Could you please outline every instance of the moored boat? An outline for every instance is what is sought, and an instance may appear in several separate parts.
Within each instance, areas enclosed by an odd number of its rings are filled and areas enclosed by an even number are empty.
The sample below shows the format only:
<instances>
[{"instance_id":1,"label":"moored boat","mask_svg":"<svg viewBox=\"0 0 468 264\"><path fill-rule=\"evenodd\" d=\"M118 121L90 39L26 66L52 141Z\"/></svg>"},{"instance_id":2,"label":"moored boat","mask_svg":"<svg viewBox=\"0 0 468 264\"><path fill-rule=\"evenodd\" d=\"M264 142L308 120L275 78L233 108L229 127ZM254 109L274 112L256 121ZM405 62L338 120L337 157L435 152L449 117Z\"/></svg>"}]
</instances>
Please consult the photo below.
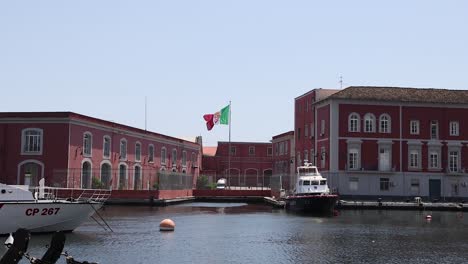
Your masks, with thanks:
<instances>
[{"instance_id":1,"label":"moored boat","mask_svg":"<svg viewBox=\"0 0 468 264\"><path fill-rule=\"evenodd\" d=\"M287 196L285 199L285 208L288 210L309 213L329 213L333 212L336 202L338 199L338 195L331 193L327 183L327 179L322 176L318 171L317 167L305 161L304 166L297 167L297 178L295 188L293 195Z\"/></svg>"},{"instance_id":2,"label":"moored boat","mask_svg":"<svg viewBox=\"0 0 468 264\"><path fill-rule=\"evenodd\" d=\"M72 231L94 214L100 208L110 195L110 190L92 190L86 189L80 190L76 190L61 188L53 188L41 186L30 190L28 185L8 185L0 183L0 236L14 232L19 228L24 228L33 233L63 231Z\"/></svg>"}]
</instances>

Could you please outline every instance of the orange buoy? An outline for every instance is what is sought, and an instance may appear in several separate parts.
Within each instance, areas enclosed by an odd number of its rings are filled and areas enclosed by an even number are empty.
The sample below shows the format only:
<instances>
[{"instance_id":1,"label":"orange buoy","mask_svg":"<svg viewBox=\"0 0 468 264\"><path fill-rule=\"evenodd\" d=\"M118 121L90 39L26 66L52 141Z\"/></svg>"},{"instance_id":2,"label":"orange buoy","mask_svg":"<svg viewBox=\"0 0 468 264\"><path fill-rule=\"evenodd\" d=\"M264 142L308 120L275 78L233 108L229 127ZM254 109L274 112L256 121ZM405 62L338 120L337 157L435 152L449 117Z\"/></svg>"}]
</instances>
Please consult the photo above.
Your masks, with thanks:
<instances>
[{"instance_id":1,"label":"orange buoy","mask_svg":"<svg viewBox=\"0 0 468 264\"><path fill-rule=\"evenodd\" d=\"M175 227L175 222L170 219L165 219L161 221L160 226L160 231L174 231Z\"/></svg>"}]
</instances>

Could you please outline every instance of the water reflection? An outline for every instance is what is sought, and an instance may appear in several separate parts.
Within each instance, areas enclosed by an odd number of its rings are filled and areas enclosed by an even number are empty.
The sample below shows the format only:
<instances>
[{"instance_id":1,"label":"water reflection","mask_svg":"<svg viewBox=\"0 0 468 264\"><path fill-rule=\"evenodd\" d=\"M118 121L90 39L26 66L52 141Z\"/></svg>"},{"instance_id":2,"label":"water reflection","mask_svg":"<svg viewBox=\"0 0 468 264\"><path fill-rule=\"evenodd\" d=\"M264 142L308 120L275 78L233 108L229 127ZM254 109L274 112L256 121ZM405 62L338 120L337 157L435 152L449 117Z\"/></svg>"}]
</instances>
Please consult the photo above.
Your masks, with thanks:
<instances>
[{"instance_id":1,"label":"water reflection","mask_svg":"<svg viewBox=\"0 0 468 264\"><path fill-rule=\"evenodd\" d=\"M374 211L341 211L338 217L307 216L288 213L260 204L223 204L195 203L164 207L109 206L101 213L115 232L111 233L102 229L94 221L89 221L72 233L67 235L66 249L76 258L105 263L296 263L467 263L468 255L468 222L462 213L450 212ZM42 256L51 235L33 235L30 247L31 255ZM166 218L171 218L176 224L175 232L159 232L159 222ZM432 215L432 221L425 220L427 213Z\"/></svg>"}]
</instances>

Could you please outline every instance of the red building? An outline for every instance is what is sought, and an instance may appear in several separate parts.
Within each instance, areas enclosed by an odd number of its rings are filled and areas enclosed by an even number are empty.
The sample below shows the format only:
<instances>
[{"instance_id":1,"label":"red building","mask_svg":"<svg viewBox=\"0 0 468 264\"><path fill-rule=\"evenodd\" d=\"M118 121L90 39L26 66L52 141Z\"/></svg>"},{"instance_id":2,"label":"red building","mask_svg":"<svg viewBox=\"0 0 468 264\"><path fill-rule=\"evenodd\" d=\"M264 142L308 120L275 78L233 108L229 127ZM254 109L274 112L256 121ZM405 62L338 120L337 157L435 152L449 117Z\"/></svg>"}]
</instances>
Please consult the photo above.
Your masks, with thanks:
<instances>
[{"instance_id":1,"label":"red building","mask_svg":"<svg viewBox=\"0 0 468 264\"><path fill-rule=\"evenodd\" d=\"M10 184L24 184L37 186L39 179L45 178L46 185L60 187L91 188L94 183L106 188L112 185L113 189L130 190L147 190L161 187L160 176L167 176L167 172L174 174L187 175L191 182L182 183L191 188L199 174L199 165L201 161L201 139L196 143L120 124L70 112L47 112L25 113L0 113L0 182ZM169 179L164 184L171 184Z\"/></svg>"},{"instance_id":2,"label":"red building","mask_svg":"<svg viewBox=\"0 0 468 264\"><path fill-rule=\"evenodd\" d=\"M281 184L280 188L288 190L291 189L295 182L295 167L294 148L295 150L294 141L294 131L291 131L277 135L272 137L273 155L273 175L281 175Z\"/></svg>"},{"instance_id":3,"label":"red building","mask_svg":"<svg viewBox=\"0 0 468 264\"><path fill-rule=\"evenodd\" d=\"M396 198L421 196L432 199L448 199L459 200L468 198L468 118L468 90L423 89L390 87L349 87L319 100L313 97L321 90L314 90L296 99L296 157L298 161L306 157L316 163L322 173L329 178L329 183L343 196L381 197ZM304 132L310 129L311 125L315 131L307 136Z\"/></svg>"},{"instance_id":4,"label":"red building","mask_svg":"<svg viewBox=\"0 0 468 264\"><path fill-rule=\"evenodd\" d=\"M271 143L237 142L218 142L217 148L209 147L205 147L204 151L202 169L202 174L210 177L215 181L221 178L226 178L228 181L228 186L234 187L269 187L272 173L272 169L273 151ZM229 145L231 152L229 156Z\"/></svg>"}]
</instances>

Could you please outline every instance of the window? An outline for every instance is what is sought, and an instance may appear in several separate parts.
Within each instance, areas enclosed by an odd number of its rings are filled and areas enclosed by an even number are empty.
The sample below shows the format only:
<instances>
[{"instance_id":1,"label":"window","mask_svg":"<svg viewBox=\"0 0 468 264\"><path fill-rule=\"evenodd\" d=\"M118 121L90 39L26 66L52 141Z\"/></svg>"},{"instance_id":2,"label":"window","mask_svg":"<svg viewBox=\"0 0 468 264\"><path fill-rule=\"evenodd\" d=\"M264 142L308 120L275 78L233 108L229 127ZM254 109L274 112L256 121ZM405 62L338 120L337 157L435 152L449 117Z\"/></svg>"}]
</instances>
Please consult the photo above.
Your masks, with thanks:
<instances>
[{"instance_id":1,"label":"window","mask_svg":"<svg viewBox=\"0 0 468 264\"><path fill-rule=\"evenodd\" d=\"M197 155L196 154L192 152L192 167L193 167L197 166L198 168L197 161Z\"/></svg>"},{"instance_id":2,"label":"window","mask_svg":"<svg viewBox=\"0 0 468 264\"><path fill-rule=\"evenodd\" d=\"M166 164L166 158L167 152L166 154L166 149L167 148L163 147L161 149L161 164L164 165Z\"/></svg>"},{"instance_id":3,"label":"window","mask_svg":"<svg viewBox=\"0 0 468 264\"><path fill-rule=\"evenodd\" d=\"M380 117L380 121L379 132L382 133L390 133L391 131L391 121L390 116L386 114L382 114Z\"/></svg>"},{"instance_id":4,"label":"window","mask_svg":"<svg viewBox=\"0 0 468 264\"><path fill-rule=\"evenodd\" d=\"M279 145L278 141L275 145L275 155L278 156L279 154Z\"/></svg>"},{"instance_id":5,"label":"window","mask_svg":"<svg viewBox=\"0 0 468 264\"><path fill-rule=\"evenodd\" d=\"M288 143L286 140L284 143L283 141L284 147L284 153L287 154L288 152Z\"/></svg>"},{"instance_id":6,"label":"window","mask_svg":"<svg viewBox=\"0 0 468 264\"><path fill-rule=\"evenodd\" d=\"M453 181L451 184L451 195L454 196L458 196L459 194L459 186L457 182Z\"/></svg>"},{"instance_id":7,"label":"window","mask_svg":"<svg viewBox=\"0 0 468 264\"><path fill-rule=\"evenodd\" d=\"M411 179L410 185L411 184L410 188L412 193L414 193L418 194L420 189L420 184L419 179Z\"/></svg>"},{"instance_id":8,"label":"window","mask_svg":"<svg viewBox=\"0 0 468 264\"><path fill-rule=\"evenodd\" d=\"M326 160L326 154L325 149L323 146L321 149L321 168L325 168Z\"/></svg>"},{"instance_id":9,"label":"window","mask_svg":"<svg viewBox=\"0 0 468 264\"><path fill-rule=\"evenodd\" d=\"M360 131L359 120L360 118L358 114L354 113L352 113L351 115L350 113L348 124L348 131L351 132L358 132Z\"/></svg>"},{"instance_id":10,"label":"window","mask_svg":"<svg viewBox=\"0 0 468 264\"><path fill-rule=\"evenodd\" d=\"M439 168L439 153L436 151L430 151L429 156L429 168L431 169L435 169Z\"/></svg>"},{"instance_id":11,"label":"window","mask_svg":"<svg viewBox=\"0 0 468 264\"><path fill-rule=\"evenodd\" d=\"M253 146L249 146L249 155L251 156L255 155L255 147Z\"/></svg>"},{"instance_id":12,"label":"window","mask_svg":"<svg viewBox=\"0 0 468 264\"><path fill-rule=\"evenodd\" d=\"M419 130L420 132L419 125L419 120L411 120L410 123L410 134L413 135L419 135Z\"/></svg>"},{"instance_id":13,"label":"window","mask_svg":"<svg viewBox=\"0 0 468 264\"><path fill-rule=\"evenodd\" d=\"M284 154L284 150L285 144L286 143L282 142L279 144L279 155L283 155Z\"/></svg>"},{"instance_id":14,"label":"window","mask_svg":"<svg viewBox=\"0 0 468 264\"><path fill-rule=\"evenodd\" d=\"M308 124L306 124L305 127L304 131L304 135L307 139L308 136L309 128L308 129Z\"/></svg>"},{"instance_id":15,"label":"window","mask_svg":"<svg viewBox=\"0 0 468 264\"><path fill-rule=\"evenodd\" d=\"M272 152L273 153L272 147L268 147L267 150L267 156L272 156Z\"/></svg>"},{"instance_id":16,"label":"window","mask_svg":"<svg viewBox=\"0 0 468 264\"><path fill-rule=\"evenodd\" d=\"M372 114L369 113L364 116L364 132L375 132L375 116Z\"/></svg>"},{"instance_id":17,"label":"window","mask_svg":"<svg viewBox=\"0 0 468 264\"><path fill-rule=\"evenodd\" d=\"M409 163L409 167L414 169L415 168L419 168L419 163L420 165L419 159L420 155L418 150L411 150L410 152Z\"/></svg>"},{"instance_id":18,"label":"window","mask_svg":"<svg viewBox=\"0 0 468 264\"><path fill-rule=\"evenodd\" d=\"M92 137L91 133L87 132L84 134L83 141L83 155L88 157L92 155L91 151L92 149Z\"/></svg>"},{"instance_id":19,"label":"window","mask_svg":"<svg viewBox=\"0 0 468 264\"><path fill-rule=\"evenodd\" d=\"M298 141L300 139L301 135L301 128L296 129L298 130L297 135Z\"/></svg>"},{"instance_id":20,"label":"window","mask_svg":"<svg viewBox=\"0 0 468 264\"><path fill-rule=\"evenodd\" d=\"M451 121L449 127L450 125L450 136L458 136L459 134L459 122L457 121Z\"/></svg>"},{"instance_id":21,"label":"window","mask_svg":"<svg viewBox=\"0 0 468 264\"><path fill-rule=\"evenodd\" d=\"M314 167L315 165L315 153L314 149L311 149L310 152L310 162Z\"/></svg>"},{"instance_id":22,"label":"window","mask_svg":"<svg viewBox=\"0 0 468 264\"><path fill-rule=\"evenodd\" d=\"M380 178L380 190L383 191L389 191L390 181L389 183L389 178Z\"/></svg>"},{"instance_id":23,"label":"window","mask_svg":"<svg viewBox=\"0 0 468 264\"><path fill-rule=\"evenodd\" d=\"M348 156L348 169L351 170L355 170L359 169L359 162L358 164L359 158L359 151L360 150L352 148L354 149L349 149Z\"/></svg>"},{"instance_id":24,"label":"window","mask_svg":"<svg viewBox=\"0 0 468 264\"><path fill-rule=\"evenodd\" d=\"M120 144L120 160L126 160L127 158L127 143L126 139L121 139Z\"/></svg>"},{"instance_id":25,"label":"window","mask_svg":"<svg viewBox=\"0 0 468 264\"><path fill-rule=\"evenodd\" d=\"M154 147L153 145L149 145L148 150L148 162L152 163L153 161L154 163Z\"/></svg>"},{"instance_id":26,"label":"window","mask_svg":"<svg viewBox=\"0 0 468 264\"><path fill-rule=\"evenodd\" d=\"M182 154L182 166L186 166L187 164L187 155L186 151L183 151Z\"/></svg>"},{"instance_id":27,"label":"window","mask_svg":"<svg viewBox=\"0 0 468 264\"><path fill-rule=\"evenodd\" d=\"M355 177L350 177L349 180L349 190L352 191L357 191L358 189L359 182L359 178Z\"/></svg>"},{"instance_id":28,"label":"window","mask_svg":"<svg viewBox=\"0 0 468 264\"><path fill-rule=\"evenodd\" d=\"M111 144L111 138L108 136L104 136L103 139L103 157L106 158L110 158Z\"/></svg>"},{"instance_id":29,"label":"window","mask_svg":"<svg viewBox=\"0 0 468 264\"><path fill-rule=\"evenodd\" d=\"M449 151L449 171L452 172L458 172L458 164L459 152L457 151Z\"/></svg>"},{"instance_id":30,"label":"window","mask_svg":"<svg viewBox=\"0 0 468 264\"><path fill-rule=\"evenodd\" d=\"M432 122L431 120L431 126L430 124L431 132L431 139L438 139L438 122L437 120L433 120Z\"/></svg>"},{"instance_id":31,"label":"window","mask_svg":"<svg viewBox=\"0 0 468 264\"><path fill-rule=\"evenodd\" d=\"M135 145L135 161L141 161L141 143L137 142Z\"/></svg>"},{"instance_id":32,"label":"window","mask_svg":"<svg viewBox=\"0 0 468 264\"><path fill-rule=\"evenodd\" d=\"M42 154L42 145L43 131L42 129L38 129L28 128L29 129L24 129L22 132L22 154Z\"/></svg>"},{"instance_id":33,"label":"window","mask_svg":"<svg viewBox=\"0 0 468 264\"><path fill-rule=\"evenodd\" d=\"M135 166L134 169L134 178L133 189L136 190L141 190L142 188L142 182L141 171L141 167L139 166Z\"/></svg>"},{"instance_id":34,"label":"window","mask_svg":"<svg viewBox=\"0 0 468 264\"><path fill-rule=\"evenodd\" d=\"M121 190L126 190L127 188L127 166L123 164L122 164L120 165L119 166L119 182L118 189Z\"/></svg>"},{"instance_id":35,"label":"window","mask_svg":"<svg viewBox=\"0 0 468 264\"><path fill-rule=\"evenodd\" d=\"M321 135L324 136L325 134L325 120L321 120Z\"/></svg>"},{"instance_id":36,"label":"window","mask_svg":"<svg viewBox=\"0 0 468 264\"><path fill-rule=\"evenodd\" d=\"M315 136L314 129L314 123L311 123L310 126L310 137L314 137Z\"/></svg>"},{"instance_id":37,"label":"window","mask_svg":"<svg viewBox=\"0 0 468 264\"><path fill-rule=\"evenodd\" d=\"M308 150L305 150L304 153L304 163L307 159L307 162L309 162L308 158L309 154L308 155Z\"/></svg>"},{"instance_id":38,"label":"window","mask_svg":"<svg viewBox=\"0 0 468 264\"><path fill-rule=\"evenodd\" d=\"M301 166L302 164L301 155L299 151L297 154L297 166Z\"/></svg>"},{"instance_id":39,"label":"window","mask_svg":"<svg viewBox=\"0 0 468 264\"><path fill-rule=\"evenodd\" d=\"M381 143L380 145L379 143L379 158L378 156L379 162L379 170L382 171L389 171L392 169L391 166L391 152L392 154L391 148L391 144L385 144Z\"/></svg>"},{"instance_id":40,"label":"window","mask_svg":"<svg viewBox=\"0 0 468 264\"><path fill-rule=\"evenodd\" d=\"M178 150L174 149L172 151L171 160L173 168L175 165L176 167L177 157L177 151Z\"/></svg>"},{"instance_id":41,"label":"window","mask_svg":"<svg viewBox=\"0 0 468 264\"><path fill-rule=\"evenodd\" d=\"M235 146L231 146L231 155L236 155L236 147Z\"/></svg>"}]
</instances>

